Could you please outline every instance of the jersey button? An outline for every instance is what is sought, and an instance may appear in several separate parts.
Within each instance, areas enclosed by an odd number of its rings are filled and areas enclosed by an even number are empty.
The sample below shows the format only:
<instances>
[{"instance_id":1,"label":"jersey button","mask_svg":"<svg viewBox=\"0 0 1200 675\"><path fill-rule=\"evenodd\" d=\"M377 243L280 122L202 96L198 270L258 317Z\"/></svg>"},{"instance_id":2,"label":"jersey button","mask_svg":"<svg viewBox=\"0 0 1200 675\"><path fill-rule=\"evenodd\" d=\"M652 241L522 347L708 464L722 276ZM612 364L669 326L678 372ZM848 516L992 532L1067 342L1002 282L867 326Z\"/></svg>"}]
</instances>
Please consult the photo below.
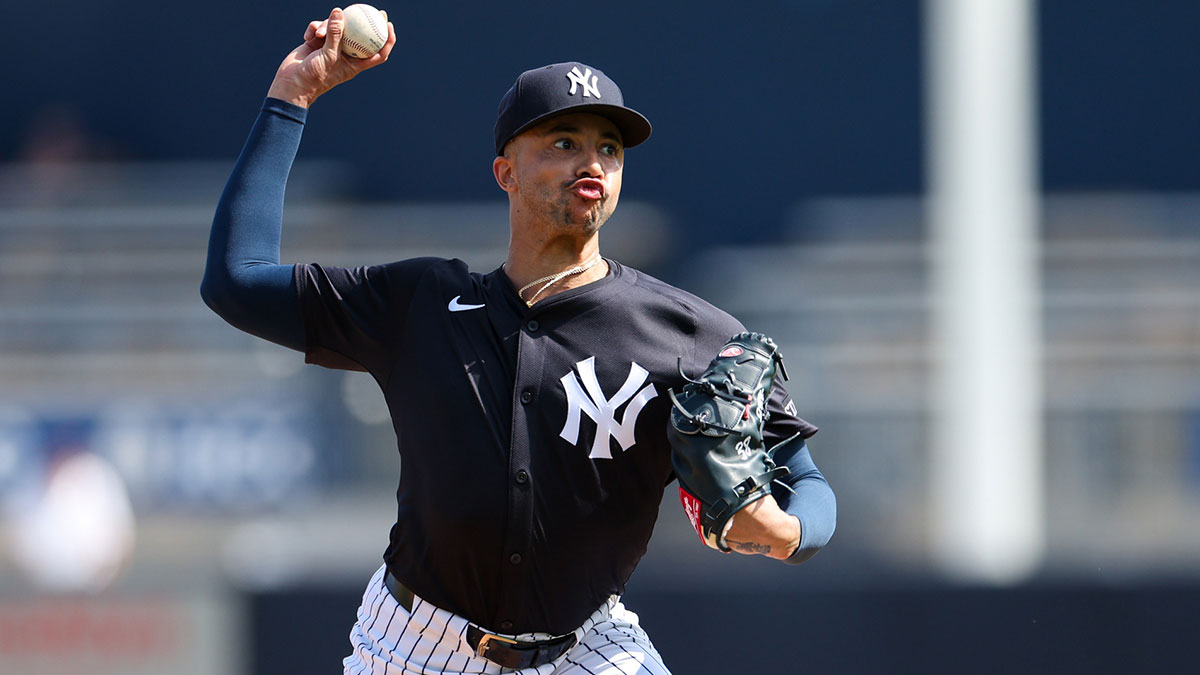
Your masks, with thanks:
<instances>
[{"instance_id":1,"label":"jersey button","mask_svg":"<svg viewBox=\"0 0 1200 675\"><path fill-rule=\"evenodd\" d=\"M513 553L509 559L511 563L515 565L519 564L522 560L522 556L518 553Z\"/></svg>"},{"instance_id":2,"label":"jersey button","mask_svg":"<svg viewBox=\"0 0 1200 675\"><path fill-rule=\"evenodd\" d=\"M524 469L516 471L515 478L516 483L520 484L524 484L528 482L528 474Z\"/></svg>"},{"instance_id":3,"label":"jersey button","mask_svg":"<svg viewBox=\"0 0 1200 675\"><path fill-rule=\"evenodd\" d=\"M511 630L513 626L513 621L505 621L501 622L500 627L502 630L507 631Z\"/></svg>"},{"instance_id":4,"label":"jersey button","mask_svg":"<svg viewBox=\"0 0 1200 675\"><path fill-rule=\"evenodd\" d=\"M520 401L524 404L528 404L532 402L533 398L533 391L527 390L521 393L520 397Z\"/></svg>"},{"instance_id":5,"label":"jersey button","mask_svg":"<svg viewBox=\"0 0 1200 675\"><path fill-rule=\"evenodd\" d=\"M540 325L537 320L530 320L526 326L527 330L531 332L535 332L539 329Z\"/></svg>"}]
</instances>

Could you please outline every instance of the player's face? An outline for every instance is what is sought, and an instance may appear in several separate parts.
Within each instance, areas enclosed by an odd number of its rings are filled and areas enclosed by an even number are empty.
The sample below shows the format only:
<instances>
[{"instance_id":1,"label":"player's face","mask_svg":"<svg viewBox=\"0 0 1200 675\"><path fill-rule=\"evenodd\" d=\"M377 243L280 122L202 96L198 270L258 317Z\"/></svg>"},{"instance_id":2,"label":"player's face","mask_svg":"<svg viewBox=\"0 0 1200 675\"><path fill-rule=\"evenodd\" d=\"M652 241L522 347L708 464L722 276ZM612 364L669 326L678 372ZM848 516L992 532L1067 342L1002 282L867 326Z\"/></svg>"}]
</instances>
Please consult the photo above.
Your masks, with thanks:
<instances>
[{"instance_id":1,"label":"player's face","mask_svg":"<svg viewBox=\"0 0 1200 675\"><path fill-rule=\"evenodd\" d=\"M532 210L530 214L563 227L582 227L589 233L597 231L615 209L620 193L623 162L623 148L620 135L614 124L605 118L593 114L577 113L555 117L521 134L514 139L509 151L516 188L515 195L521 208Z\"/></svg>"}]
</instances>

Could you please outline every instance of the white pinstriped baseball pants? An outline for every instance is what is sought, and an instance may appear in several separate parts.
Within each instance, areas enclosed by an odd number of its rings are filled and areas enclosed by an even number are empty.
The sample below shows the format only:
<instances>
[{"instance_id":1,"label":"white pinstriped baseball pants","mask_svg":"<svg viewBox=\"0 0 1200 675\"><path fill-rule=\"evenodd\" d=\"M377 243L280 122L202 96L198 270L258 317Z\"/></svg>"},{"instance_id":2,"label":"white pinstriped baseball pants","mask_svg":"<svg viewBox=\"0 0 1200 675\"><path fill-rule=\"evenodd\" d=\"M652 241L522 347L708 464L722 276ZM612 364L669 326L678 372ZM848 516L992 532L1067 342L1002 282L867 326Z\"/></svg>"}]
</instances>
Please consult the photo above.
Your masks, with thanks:
<instances>
[{"instance_id":1,"label":"white pinstriped baseball pants","mask_svg":"<svg viewBox=\"0 0 1200 675\"><path fill-rule=\"evenodd\" d=\"M575 632L578 643L556 661L539 667L516 670L502 667L475 655L466 641L465 634L469 623L466 619L414 597L411 614L396 602L382 582L387 567L381 566L372 578L364 594L350 638L353 651L343 662L345 675L438 675L465 674L494 675L513 673L521 675L671 675L646 634L640 627L637 615L625 609L616 595L595 612ZM524 634L516 639L544 639L551 636L543 634Z\"/></svg>"}]
</instances>

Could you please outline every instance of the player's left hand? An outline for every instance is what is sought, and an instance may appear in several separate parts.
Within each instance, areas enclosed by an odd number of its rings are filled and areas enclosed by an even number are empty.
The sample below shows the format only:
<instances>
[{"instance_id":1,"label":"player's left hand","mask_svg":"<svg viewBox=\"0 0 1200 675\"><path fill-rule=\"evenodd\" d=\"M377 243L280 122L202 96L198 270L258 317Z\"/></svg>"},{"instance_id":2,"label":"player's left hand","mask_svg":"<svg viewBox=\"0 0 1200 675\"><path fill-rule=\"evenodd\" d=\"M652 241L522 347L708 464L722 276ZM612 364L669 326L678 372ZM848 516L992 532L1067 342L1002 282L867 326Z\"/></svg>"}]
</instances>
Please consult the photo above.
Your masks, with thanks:
<instances>
[{"instance_id":1,"label":"player's left hand","mask_svg":"<svg viewBox=\"0 0 1200 675\"><path fill-rule=\"evenodd\" d=\"M780 560L786 559L799 547L801 535L801 527L799 519L782 510L772 496L768 495L749 505L735 514L730 528L725 538L728 545L732 550L749 555L763 555Z\"/></svg>"}]
</instances>

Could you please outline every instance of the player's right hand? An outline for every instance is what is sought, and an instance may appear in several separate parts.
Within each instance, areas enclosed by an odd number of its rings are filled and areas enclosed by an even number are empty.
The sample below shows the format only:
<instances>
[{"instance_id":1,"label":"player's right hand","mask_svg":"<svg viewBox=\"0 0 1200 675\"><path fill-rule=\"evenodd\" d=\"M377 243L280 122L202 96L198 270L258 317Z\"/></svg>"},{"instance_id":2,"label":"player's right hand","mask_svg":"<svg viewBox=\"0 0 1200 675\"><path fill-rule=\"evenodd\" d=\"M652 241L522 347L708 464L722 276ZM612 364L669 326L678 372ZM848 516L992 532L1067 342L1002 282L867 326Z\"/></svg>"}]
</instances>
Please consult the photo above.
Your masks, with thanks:
<instances>
[{"instance_id":1,"label":"player's right hand","mask_svg":"<svg viewBox=\"0 0 1200 675\"><path fill-rule=\"evenodd\" d=\"M365 70L380 65L386 61L396 41L394 26L388 20L388 39L378 54L365 59L357 59L348 57L340 52L340 44L345 24L344 14L341 8L334 8L326 20L310 22L304 34L304 42L287 55L279 67L267 95L307 108L321 95Z\"/></svg>"}]
</instances>

